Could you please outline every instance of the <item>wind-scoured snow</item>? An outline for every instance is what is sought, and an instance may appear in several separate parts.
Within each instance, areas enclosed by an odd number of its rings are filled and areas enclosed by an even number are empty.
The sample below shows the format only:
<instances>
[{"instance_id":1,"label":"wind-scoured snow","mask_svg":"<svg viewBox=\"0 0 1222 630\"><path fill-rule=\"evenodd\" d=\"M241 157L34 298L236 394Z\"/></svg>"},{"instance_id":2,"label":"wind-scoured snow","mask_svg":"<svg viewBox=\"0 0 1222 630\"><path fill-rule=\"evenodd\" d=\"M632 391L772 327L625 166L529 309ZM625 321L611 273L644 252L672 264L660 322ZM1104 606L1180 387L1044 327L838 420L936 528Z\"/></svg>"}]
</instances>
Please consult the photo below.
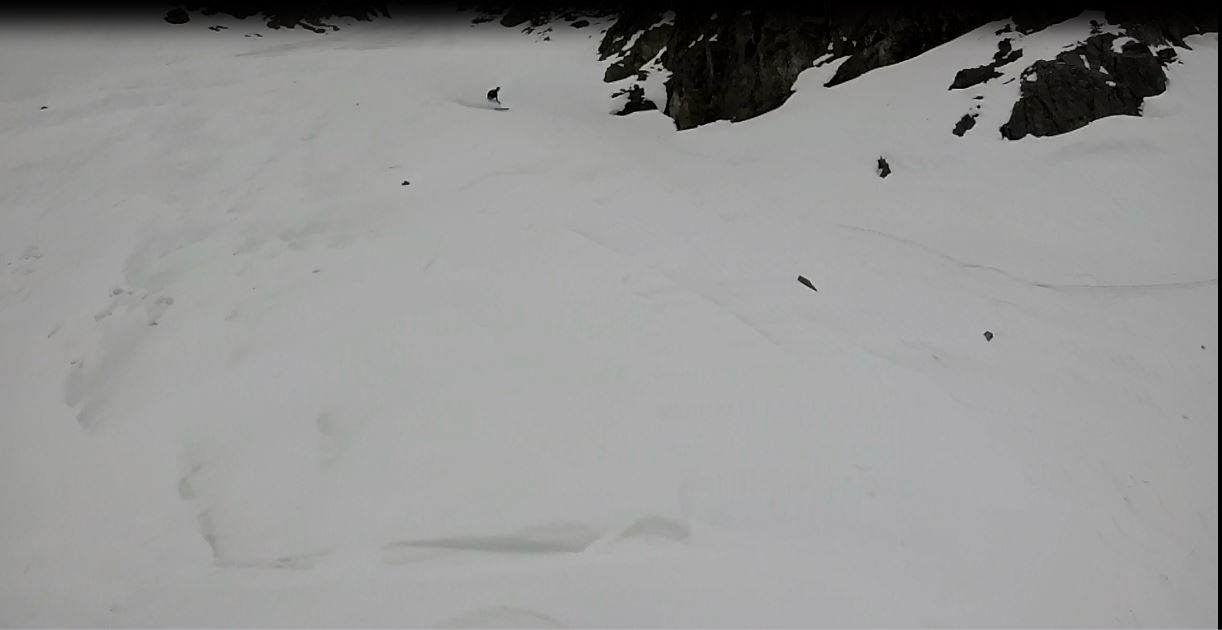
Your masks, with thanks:
<instances>
[{"instance_id":1,"label":"wind-scoured snow","mask_svg":"<svg viewBox=\"0 0 1222 630\"><path fill-rule=\"evenodd\" d=\"M555 29L546 42L491 24L402 20L355 24L325 36L232 21L219 33L191 24L6 26L0 34L0 625L4 626L685 627L854 626L1161 627L1217 624L1218 37L1194 35L1168 70L1168 92L1146 100L1142 117L1108 117L1064 136L1005 141L998 132L1017 96L1021 69L1088 35L1090 14L1013 41L1025 56L981 87L946 90L958 69L986 64L998 47L995 23L910 60L825 89L839 61L805 71L784 106L756 119L679 131L659 111L609 117L596 39L577 29ZM497 84L509 112L473 108ZM949 131L977 103L978 124L962 138ZM873 171L880 155L893 169L885 180Z\"/></svg>"}]
</instances>

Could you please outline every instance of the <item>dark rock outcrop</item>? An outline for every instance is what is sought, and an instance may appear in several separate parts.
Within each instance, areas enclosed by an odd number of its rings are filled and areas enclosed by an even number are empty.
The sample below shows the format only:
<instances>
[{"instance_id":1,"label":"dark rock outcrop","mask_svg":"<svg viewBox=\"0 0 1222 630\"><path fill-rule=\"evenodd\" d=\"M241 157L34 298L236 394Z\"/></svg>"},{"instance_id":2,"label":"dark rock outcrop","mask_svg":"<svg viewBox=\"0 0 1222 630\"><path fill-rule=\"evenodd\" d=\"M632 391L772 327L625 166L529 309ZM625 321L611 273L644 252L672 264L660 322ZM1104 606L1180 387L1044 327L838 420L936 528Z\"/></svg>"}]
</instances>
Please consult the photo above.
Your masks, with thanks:
<instances>
[{"instance_id":1,"label":"dark rock outcrop","mask_svg":"<svg viewBox=\"0 0 1222 630\"><path fill-rule=\"evenodd\" d=\"M627 96L627 101L623 108L614 113L621 116L630 114L635 112L657 110L659 106L644 96L644 89L639 85L635 84L624 90L613 95L614 96Z\"/></svg>"},{"instance_id":2,"label":"dark rock outcrop","mask_svg":"<svg viewBox=\"0 0 1222 630\"><path fill-rule=\"evenodd\" d=\"M1120 52L1113 51L1114 34L1103 34L1090 37L1082 45L1060 54L1053 60L1039 60L1025 71L1019 99L1015 104L1008 122L1001 127L1002 136L1013 141L1029 135L1048 136L1072 131L1100 118L1116 115L1140 116L1142 99L1165 92L1167 84L1161 61L1144 43L1133 41L1125 43Z\"/></svg>"},{"instance_id":3,"label":"dark rock outcrop","mask_svg":"<svg viewBox=\"0 0 1222 630\"><path fill-rule=\"evenodd\" d=\"M1002 73L995 70L993 64L983 66L964 69L958 71L949 89L963 89L984 83L994 78L1002 76Z\"/></svg>"},{"instance_id":4,"label":"dark rock outcrop","mask_svg":"<svg viewBox=\"0 0 1222 630\"><path fill-rule=\"evenodd\" d=\"M959 36L992 20L1002 17L1000 12L972 7L921 7L916 8L890 9L868 17L853 32L849 40L865 43L863 47L838 68L837 73L827 85L833 86L855 78L868 71L909 59Z\"/></svg>"},{"instance_id":5,"label":"dark rock outcrop","mask_svg":"<svg viewBox=\"0 0 1222 630\"><path fill-rule=\"evenodd\" d=\"M607 60L619 54L618 59L607 68L604 75L604 82L614 82L636 75L644 65L652 60L667 47L672 33L672 25L665 21L666 10L634 10L625 12L607 32L599 47L600 59Z\"/></svg>"},{"instance_id":6,"label":"dark rock outcrop","mask_svg":"<svg viewBox=\"0 0 1222 630\"><path fill-rule=\"evenodd\" d=\"M1136 5L1112 8L1105 12L1108 22L1122 26L1127 34L1151 46L1170 45L1186 49L1190 49L1183 39L1188 36L1218 31L1218 13L1216 4L1202 3L1196 6L1163 8L1146 5Z\"/></svg>"},{"instance_id":7,"label":"dark rock outcrop","mask_svg":"<svg viewBox=\"0 0 1222 630\"><path fill-rule=\"evenodd\" d=\"M998 51L994 54L993 61L994 67L1000 67L1018 60L1022 55L1021 50L1015 49L1013 47L1011 39L1007 38L1001 40L998 44Z\"/></svg>"},{"instance_id":8,"label":"dark rock outcrop","mask_svg":"<svg viewBox=\"0 0 1222 630\"><path fill-rule=\"evenodd\" d=\"M884 158L880 156L877 162L876 171L880 178L884 178L890 175L892 172L888 162Z\"/></svg>"},{"instance_id":9,"label":"dark rock outcrop","mask_svg":"<svg viewBox=\"0 0 1222 630\"><path fill-rule=\"evenodd\" d=\"M965 114L956 124L952 130L953 134L960 137L964 136L966 132L973 128L976 124L976 119L979 114Z\"/></svg>"},{"instance_id":10,"label":"dark rock outcrop","mask_svg":"<svg viewBox=\"0 0 1222 630\"><path fill-rule=\"evenodd\" d=\"M783 13L753 12L724 15L705 10L679 13L676 17L674 32L668 47L667 67L673 72L668 86L667 113L681 130L721 119L741 121L778 107L791 95L793 83L799 73L808 68L815 59L827 52L829 38L825 22L810 16L800 20Z\"/></svg>"},{"instance_id":11,"label":"dark rock outcrop","mask_svg":"<svg viewBox=\"0 0 1222 630\"><path fill-rule=\"evenodd\" d=\"M804 8L720 9L712 7L678 10L673 34L667 46L667 68L672 71L666 110L681 130L717 120L743 121L778 107L788 99L796 76L821 57L848 57L826 85L835 86L873 69L905 60L985 23L996 16L978 8L936 9L923 8L883 9L872 12L850 7L821 4Z\"/></svg>"},{"instance_id":12,"label":"dark rock outcrop","mask_svg":"<svg viewBox=\"0 0 1222 630\"><path fill-rule=\"evenodd\" d=\"M996 69L1020 59L1022 55L1021 50L1013 49L1011 41L1009 38L1000 41L998 45L999 51L994 54L993 62L988 65L960 70L953 81L949 89L965 89L985 82L1003 75Z\"/></svg>"},{"instance_id":13,"label":"dark rock outcrop","mask_svg":"<svg viewBox=\"0 0 1222 630\"><path fill-rule=\"evenodd\" d=\"M671 72L665 110L680 130L719 120L742 121L774 109L787 101L797 76L817 60L844 59L826 85L833 86L849 81L871 70L911 58L991 21L1010 18L1012 22L997 31L1028 34L1079 15L1086 7L1074 4L1030 3L985 9L975 6L858 7L827 3L781 8L766 4L762 7L722 1L710 4L675 7L675 24L666 43L654 41L607 71L607 80L625 79L663 47L665 67ZM1185 35L1216 30L1216 9L1179 14L1164 6L1142 12L1109 11L1107 20L1113 24L1131 24L1129 32L1145 43L1169 42L1179 46ZM1001 40L990 64L961 71L952 84L953 89L968 87L1002 76L998 69L1019 60L1023 55L1008 38ZM643 11L625 9L620 20L607 32L602 55L622 49L631 36L653 24L657 15L642 18ZM1174 53L1159 51L1162 63L1169 63Z\"/></svg>"},{"instance_id":14,"label":"dark rock outcrop","mask_svg":"<svg viewBox=\"0 0 1222 630\"><path fill-rule=\"evenodd\" d=\"M170 24L184 24L190 21L189 15L183 8L176 8L168 11L163 19Z\"/></svg>"}]
</instances>

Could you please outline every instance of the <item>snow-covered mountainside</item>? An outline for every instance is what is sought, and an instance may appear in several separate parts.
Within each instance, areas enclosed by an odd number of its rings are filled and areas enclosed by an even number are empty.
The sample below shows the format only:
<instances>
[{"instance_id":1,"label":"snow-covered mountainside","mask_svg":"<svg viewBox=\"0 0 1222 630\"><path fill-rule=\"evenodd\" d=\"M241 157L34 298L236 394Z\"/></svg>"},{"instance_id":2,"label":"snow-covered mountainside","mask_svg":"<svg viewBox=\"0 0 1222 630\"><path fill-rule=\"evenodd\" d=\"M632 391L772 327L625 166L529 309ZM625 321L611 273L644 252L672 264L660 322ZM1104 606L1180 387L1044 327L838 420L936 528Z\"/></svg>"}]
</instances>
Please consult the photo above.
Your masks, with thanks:
<instances>
[{"instance_id":1,"label":"snow-covered mountainside","mask_svg":"<svg viewBox=\"0 0 1222 630\"><path fill-rule=\"evenodd\" d=\"M1167 90L1143 99L1140 116L1108 116L1060 135L1003 139L1030 65L1085 46L1102 18L1090 12L1015 38L1024 58L984 83L948 90L958 72L995 59L1007 21L991 22L915 57L828 87L845 57L804 70L781 107L740 123L716 122L680 132L660 110L611 117L599 34L614 18L532 34L459 15L453 19L360 21L323 35L212 16L173 26L157 15L125 24L0 24L0 626L646 627L911 626L1205 627L1218 624L1218 35L1191 35L1166 69ZM506 111L490 111L483 94L499 84ZM966 115L977 129L950 133Z\"/></svg>"},{"instance_id":2,"label":"snow-covered mountainside","mask_svg":"<svg viewBox=\"0 0 1222 630\"><path fill-rule=\"evenodd\" d=\"M1004 24L993 33L998 43L991 56L956 72L949 89L966 89L998 78L1010 83L1023 73L1021 96L1002 132L1006 138L1058 135L1111 115L1139 115L1143 98L1160 94L1167 88L1164 67L1177 58L1176 48L1191 49L1183 38L1218 31L1217 10L1172 3L1128 7L1116 4L1092 17L1089 39L1061 51L1029 50L1029 36L1083 13L1070 2L1050 6L1023 1L969 6L916 5L893 7L830 2L748 8L753 4L684 5L675 10L638 8L616 11L616 22L604 32L599 48L600 59L610 60L603 80L626 85L618 93L623 113L659 108L683 130L720 120L740 122L776 109L788 99L797 76L814 65L838 64L824 85L832 88L881 67L903 62L994 21ZM522 30L535 30L538 19L565 16L563 11L541 11ZM962 135L974 127L975 114L965 114L953 133ZM511 9L500 21L507 27L519 19ZM1048 58L1032 57L1031 53L1052 55Z\"/></svg>"}]
</instances>

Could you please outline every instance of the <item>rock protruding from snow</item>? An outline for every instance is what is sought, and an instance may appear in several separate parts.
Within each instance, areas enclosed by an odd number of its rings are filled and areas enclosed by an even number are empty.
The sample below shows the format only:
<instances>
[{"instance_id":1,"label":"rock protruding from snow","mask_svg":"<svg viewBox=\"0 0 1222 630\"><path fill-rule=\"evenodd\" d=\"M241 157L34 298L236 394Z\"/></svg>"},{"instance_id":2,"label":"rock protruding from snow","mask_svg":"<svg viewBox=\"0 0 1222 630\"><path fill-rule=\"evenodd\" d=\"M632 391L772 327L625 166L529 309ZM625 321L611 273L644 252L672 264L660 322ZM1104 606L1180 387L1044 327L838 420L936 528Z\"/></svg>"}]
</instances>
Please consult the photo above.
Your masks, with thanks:
<instances>
[{"instance_id":1,"label":"rock protruding from snow","mask_svg":"<svg viewBox=\"0 0 1222 630\"><path fill-rule=\"evenodd\" d=\"M601 59L606 60L618 55L618 59L608 66L604 75L604 82L611 83L636 75L644 66L663 53L671 36L673 15L666 12L644 11L628 11L609 29L602 42L599 51Z\"/></svg>"},{"instance_id":2,"label":"rock protruding from snow","mask_svg":"<svg viewBox=\"0 0 1222 630\"><path fill-rule=\"evenodd\" d=\"M645 97L645 90L638 84L633 84L625 90L619 93L614 94L613 96L627 96L627 100L624 106L619 110L614 113L620 116L642 111L658 110L658 106L651 100Z\"/></svg>"},{"instance_id":3,"label":"rock protruding from snow","mask_svg":"<svg viewBox=\"0 0 1222 630\"><path fill-rule=\"evenodd\" d=\"M851 80L871 70L910 59L999 17L996 11L965 7L949 8L927 6L917 9L886 11L873 15L858 26L842 17L840 27L857 26L850 40L861 42L869 42L839 67L831 80L827 83L829 87Z\"/></svg>"},{"instance_id":4,"label":"rock protruding from snow","mask_svg":"<svg viewBox=\"0 0 1222 630\"><path fill-rule=\"evenodd\" d=\"M1002 73L995 70L992 64L982 66L963 69L958 71L949 89L963 89L984 83L992 79L1002 76Z\"/></svg>"},{"instance_id":5,"label":"rock protruding from snow","mask_svg":"<svg viewBox=\"0 0 1222 630\"><path fill-rule=\"evenodd\" d=\"M998 52L994 54L993 62L983 66L960 70L957 74L949 89L963 89L983 83L1003 75L996 69L1020 59L1022 55L1021 50L1013 49L1010 38L1000 40L998 47Z\"/></svg>"},{"instance_id":6,"label":"rock protruding from snow","mask_svg":"<svg viewBox=\"0 0 1222 630\"><path fill-rule=\"evenodd\" d=\"M668 93L667 113L681 130L720 120L742 121L775 109L788 99L797 76L820 58L846 58L827 85L841 84L876 68L907 60L997 17L984 11L880 10L863 14L835 7L821 7L727 11L723 6L714 16L713 8L679 10L668 50L667 66L673 73Z\"/></svg>"},{"instance_id":7,"label":"rock protruding from snow","mask_svg":"<svg viewBox=\"0 0 1222 630\"><path fill-rule=\"evenodd\" d=\"M1039 60L1024 72L1020 98L1015 104L1008 122L1001 127L1002 136L1015 141L1028 135L1047 136L1065 133L1080 128L1097 119L1115 115L1140 116L1142 99L1165 92L1167 84L1161 60L1153 54L1147 45L1137 41L1127 41L1118 54L1112 47L1116 34L1101 34L1090 37L1078 47L1061 53L1053 60Z\"/></svg>"},{"instance_id":8,"label":"rock protruding from snow","mask_svg":"<svg viewBox=\"0 0 1222 630\"><path fill-rule=\"evenodd\" d=\"M707 9L680 12L675 24L667 66L673 72L668 91L667 114L672 116L678 129L687 129L718 120L742 121L775 109L789 98L795 78L817 59L827 54L831 29L827 19L813 16L798 17L766 11L747 13L721 11L714 20Z\"/></svg>"},{"instance_id":9,"label":"rock protruding from snow","mask_svg":"<svg viewBox=\"0 0 1222 630\"><path fill-rule=\"evenodd\" d=\"M959 121L956 124L952 131L953 134L960 137L964 136L967 132L975 126L978 115L979 114L973 113L963 115Z\"/></svg>"},{"instance_id":10,"label":"rock protruding from snow","mask_svg":"<svg viewBox=\"0 0 1222 630\"><path fill-rule=\"evenodd\" d=\"M1108 23L1121 25L1128 35L1151 46L1171 45L1182 48L1191 49L1183 39L1188 36L1218 31L1218 13L1216 5L1203 3L1196 5L1186 5L1167 7L1160 7L1156 5L1118 7L1107 10L1106 15Z\"/></svg>"}]
</instances>

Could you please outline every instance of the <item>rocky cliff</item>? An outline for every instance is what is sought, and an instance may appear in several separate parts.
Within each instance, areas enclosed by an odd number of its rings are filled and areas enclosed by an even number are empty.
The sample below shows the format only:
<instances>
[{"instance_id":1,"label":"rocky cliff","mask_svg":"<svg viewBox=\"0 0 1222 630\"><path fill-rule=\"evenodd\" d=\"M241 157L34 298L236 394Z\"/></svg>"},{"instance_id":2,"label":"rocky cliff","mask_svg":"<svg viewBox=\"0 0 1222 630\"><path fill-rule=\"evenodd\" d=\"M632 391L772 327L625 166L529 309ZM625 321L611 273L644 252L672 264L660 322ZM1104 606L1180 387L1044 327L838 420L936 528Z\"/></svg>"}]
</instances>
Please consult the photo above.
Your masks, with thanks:
<instances>
[{"instance_id":1,"label":"rocky cliff","mask_svg":"<svg viewBox=\"0 0 1222 630\"><path fill-rule=\"evenodd\" d=\"M907 60L990 22L1005 20L1017 34L1030 34L1080 14L1086 8L1070 5L924 6L875 8L838 3L814 3L798 8L753 7L725 4L674 8L673 26L649 31L640 12L625 13L606 35L601 55L615 59L606 76L608 83L628 78L646 61L658 57L669 72L664 103L657 104L682 130L719 120L741 121L762 114L782 105L791 94L794 81L803 70L834 60L843 60L826 86L842 84L874 69ZM1176 54L1167 47L1185 47L1184 36L1217 30L1217 9L1181 10L1173 5L1108 10L1107 25L1120 30L1127 43L1113 47L1117 34L1101 34L1050 60L1028 59L1022 91L1009 122L999 132L1007 138L1064 133L1108 115L1139 115L1141 100L1166 90L1164 67ZM960 70L950 88L961 89L1001 76L996 68L1019 61L1023 53L1004 39L990 64ZM653 37L631 39L630 33L652 33Z\"/></svg>"},{"instance_id":2,"label":"rocky cliff","mask_svg":"<svg viewBox=\"0 0 1222 630\"><path fill-rule=\"evenodd\" d=\"M789 98L795 80L803 70L834 61L840 62L827 87L850 81L872 70L912 58L986 24L1003 20L1016 36L1028 35L1080 14L1088 7L1067 3L950 4L895 6L824 1L794 6L724 1L704 3L548 4L509 2L475 4L477 22L498 21L502 26L533 32L561 19L578 28L589 24L582 18L612 15L617 19L602 34L598 55L605 62L604 81L617 85L611 96L624 102L618 114L657 109L671 117L679 130L721 120L742 121L778 108ZM1108 33L1101 32L1051 59L1028 59L1005 38L990 62L959 70L949 89L965 89L1001 76L1001 67L1023 67L1021 91L1008 122L996 132L1009 139L1066 133L1107 115L1140 115L1142 99L1167 90L1165 70L1189 35L1217 31L1217 9L1160 4L1106 10ZM395 3L334 0L304 2L265 2L257 10L242 2L178 2L165 18L172 23L186 23L191 12L261 15L271 28L300 26L318 31L334 27L327 20L338 16L365 20L394 13ZM975 121L964 120L956 133L961 136Z\"/></svg>"}]
</instances>

